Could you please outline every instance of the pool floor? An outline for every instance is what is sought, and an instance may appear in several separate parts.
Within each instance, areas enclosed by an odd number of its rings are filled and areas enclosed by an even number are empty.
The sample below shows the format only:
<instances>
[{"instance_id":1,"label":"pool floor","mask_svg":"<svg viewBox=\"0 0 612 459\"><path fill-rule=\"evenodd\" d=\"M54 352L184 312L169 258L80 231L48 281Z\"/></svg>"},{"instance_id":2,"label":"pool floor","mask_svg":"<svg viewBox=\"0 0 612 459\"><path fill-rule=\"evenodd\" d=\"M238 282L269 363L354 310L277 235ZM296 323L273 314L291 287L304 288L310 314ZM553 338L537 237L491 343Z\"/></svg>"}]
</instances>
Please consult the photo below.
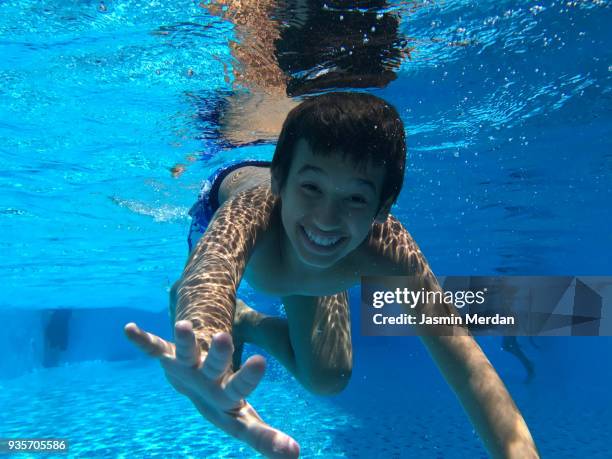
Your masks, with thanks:
<instances>
[{"instance_id":1,"label":"pool floor","mask_svg":"<svg viewBox=\"0 0 612 459\"><path fill-rule=\"evenodd\" d=\"M185 457L228 458L259 457L251 449L214 428L201 418L191 403L168 385L158 364L150 359L119 362L86 362L44 370L0 382L0 425L3 438L31 437L66 438L70 443L69 457ZM302 457L349 458L473 458L488 457L453 395L431 365L400 370L386 359L374 360L375 351L356 358L354 374L349 387L340 395L332 398L314 396L305 391L276 362L270 362L265 378L249 400L267 422L293 436L301 445ZM577 387L570 397L566 391L573 388L555 388L546 383L536 381L528 386L512 375L506 383L529 425L543 457L606 457L608 439L603 431L610 422L610 396L606 394L604 381L595 381L588 389ZM582 395L593 402L599 392L603 398L599 403L584 404Z\"/></svg>"}]
</instances>

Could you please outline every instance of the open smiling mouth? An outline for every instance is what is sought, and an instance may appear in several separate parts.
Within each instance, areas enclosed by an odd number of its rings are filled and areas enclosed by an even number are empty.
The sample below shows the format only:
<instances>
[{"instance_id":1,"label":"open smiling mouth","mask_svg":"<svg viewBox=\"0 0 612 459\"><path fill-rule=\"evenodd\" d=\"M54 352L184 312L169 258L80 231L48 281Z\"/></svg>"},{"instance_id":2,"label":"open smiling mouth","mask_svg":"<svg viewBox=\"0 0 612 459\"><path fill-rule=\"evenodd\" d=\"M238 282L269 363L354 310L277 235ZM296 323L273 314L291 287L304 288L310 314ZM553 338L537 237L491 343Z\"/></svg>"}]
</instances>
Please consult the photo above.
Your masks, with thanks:
<instances>
[{"instance_id":1,"label":"open smiling mouth","mask_svg":"<svg viewBox=\"0 0 612 459\"><path fill-rule=\"evenodd\" d=\"M321 253L327 253L335 251L347 238L343 236L339 236L332 238L326 238L317 236L306 230L302 225L298 225L302 236L306 243L307 247L314 251Z\"/></svg>"}]
</instances>

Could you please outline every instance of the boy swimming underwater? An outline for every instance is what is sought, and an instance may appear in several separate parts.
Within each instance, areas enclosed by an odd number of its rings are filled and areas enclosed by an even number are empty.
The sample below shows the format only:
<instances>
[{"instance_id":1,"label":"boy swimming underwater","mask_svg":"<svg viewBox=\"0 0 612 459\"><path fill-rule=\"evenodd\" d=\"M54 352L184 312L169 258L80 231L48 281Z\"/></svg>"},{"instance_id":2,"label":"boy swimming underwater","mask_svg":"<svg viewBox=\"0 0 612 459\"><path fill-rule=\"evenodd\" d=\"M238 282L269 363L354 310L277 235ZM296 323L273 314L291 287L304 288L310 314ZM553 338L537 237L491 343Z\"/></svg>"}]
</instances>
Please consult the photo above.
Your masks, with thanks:
<instances>
[{"instance_id":1,"label":"boy swimming underwater","mask_svg":"<svg viewBox=\"0 0 612 459\"><path fill-rule=\"evenodd\" d=\"M171 312L175 312L175 345L140 329L134 324L125 325L126 335L145 352L159 359L173 388L188 397L207 420L269 457L297 457L300 448L292 438L264 423L245 399L257 386L264 374L265 360L260 356L251 356L235 373L232 368L233 340L252 342L272 353L307 389L320 394L336 393L346 386L351 374L352 357L347 289L359 283L361 276L412 276L414 289L440 290L439 284L410 234L389 212L400 191L403 181L406 150L403 125L395 109L372 95L357 93L331 93L307 99L289 113L281 132L270 168L261 163L248 163L223 170L204 191L192 212L194 219L190 239L193 246L183 274L171 291ZM525 422L494 369L471 336L459 333L454 336L421 336L423 342L460 401L491 454L497 457L537 457L536 448ZM235 297L243 276L255 290L282 297L288 318L267 317L252 310ZM444 304L421 304L416 311L437 314L451 313Z\"/></svg>"}]
</instances>

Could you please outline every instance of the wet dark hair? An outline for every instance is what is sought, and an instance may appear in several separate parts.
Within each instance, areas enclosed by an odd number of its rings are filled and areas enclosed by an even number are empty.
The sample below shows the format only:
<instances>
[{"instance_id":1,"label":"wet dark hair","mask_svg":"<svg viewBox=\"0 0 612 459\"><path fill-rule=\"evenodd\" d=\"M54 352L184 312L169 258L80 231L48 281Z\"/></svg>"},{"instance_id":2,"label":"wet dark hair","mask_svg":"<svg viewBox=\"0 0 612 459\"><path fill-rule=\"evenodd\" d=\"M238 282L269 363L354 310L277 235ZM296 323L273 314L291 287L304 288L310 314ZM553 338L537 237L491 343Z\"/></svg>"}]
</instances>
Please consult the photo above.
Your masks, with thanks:
<instances>
[{"instance_id":1,"label":"wet dark hair","mask_svg":"<svg viewBox=\"0 0 612 459\"><path fill-rule=\"evenodd\" d=\"M385 101L370 94L354 92L333 92L309 98L290 111L283 125L272 161L271 169L278 182L280 190L284 187L298 140L305 139L315 155L325 155L340 154L355 164L357 168L364 170L368 163L385 168L385 178L381 192L381 204L391 197L394 203L403 185L406 154L404 126L396 109Z\"/></svg>"}]
</instances>

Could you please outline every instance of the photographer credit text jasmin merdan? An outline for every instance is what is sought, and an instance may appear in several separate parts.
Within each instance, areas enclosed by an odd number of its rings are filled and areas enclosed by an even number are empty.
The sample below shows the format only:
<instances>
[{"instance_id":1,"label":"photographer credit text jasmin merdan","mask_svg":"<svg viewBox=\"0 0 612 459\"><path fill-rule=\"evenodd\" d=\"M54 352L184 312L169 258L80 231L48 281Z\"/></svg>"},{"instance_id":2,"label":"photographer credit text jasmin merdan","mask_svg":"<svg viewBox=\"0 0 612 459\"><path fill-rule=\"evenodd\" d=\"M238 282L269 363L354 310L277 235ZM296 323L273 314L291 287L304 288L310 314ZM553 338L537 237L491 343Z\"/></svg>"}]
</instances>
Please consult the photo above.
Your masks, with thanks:
<instances>
[{"instance_id":1,"label":"photographer credit text jasmin merdan","mask_svg":"<svg viewBox=\"0 0 612 459\"><path fill-rule=\"evenodd\" d=\"M454 304L458 309L475 304L480 305L484 303L486 290L445 292L438 291L412 290L398 287L394 290L385 290L374 291L372 295L372 308L381 309L386 305L393 304L405 305L414 310L418 304L435 303L444 303L448 305ZM372 320L375 325L503 325L515 325L515 318L511 316L503 316L499 314L482 316L476 313L468 313L464 316L452 314L444 316L432 316L422 313L419 321L415 315L404 313L398 315L386 316L381 313L377 313L372 316Z\"/></svg>"}]
</instances>

